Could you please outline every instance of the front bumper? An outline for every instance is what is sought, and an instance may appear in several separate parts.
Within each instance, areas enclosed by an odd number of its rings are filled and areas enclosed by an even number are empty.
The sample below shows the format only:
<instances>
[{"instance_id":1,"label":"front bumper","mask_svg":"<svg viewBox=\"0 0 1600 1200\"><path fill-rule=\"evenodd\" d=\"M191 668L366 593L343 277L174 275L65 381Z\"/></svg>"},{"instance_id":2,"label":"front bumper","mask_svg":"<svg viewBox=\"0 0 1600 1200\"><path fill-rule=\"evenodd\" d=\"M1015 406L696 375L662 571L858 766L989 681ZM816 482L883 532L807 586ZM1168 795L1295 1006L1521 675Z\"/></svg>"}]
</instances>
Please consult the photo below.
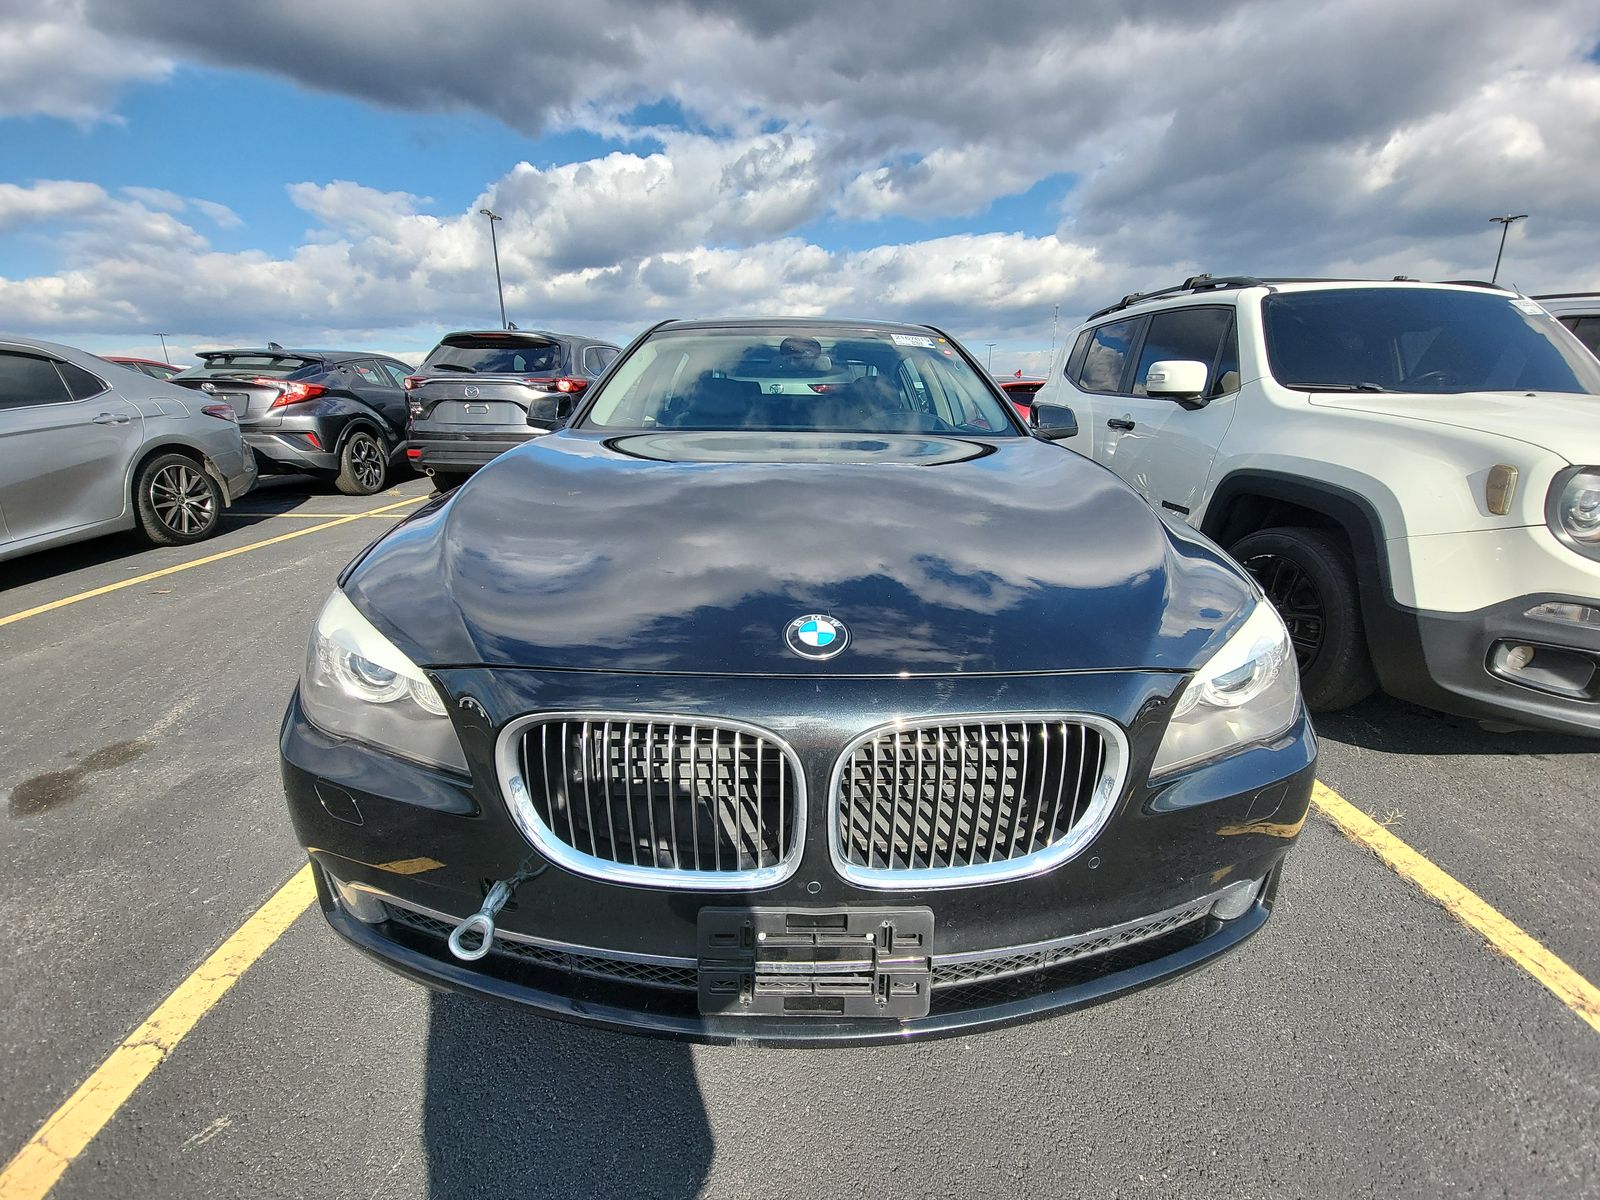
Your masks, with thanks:
<instances>
[{"instance_id":1,"label":"front bumper","mask_svg":"<svg viewBox=\"0 0 1600 1200\"><path fill-rule=\"evenodd\" d=\"M1537 592L1466 612L1434 612L1389 605L1373 638L1374 658L1384 690L1400 698L1459 715L1524 727L1585 736L1600 736L1600 626L1526 615L1538 604L1561 603L1600 608L1600 599ZM1533 660L1519 670L1508 661L1507 650L1519 646L1532 648Z\"/></svg>"},{"instance_id":2,"label":"front bumper","mask_svg":"<svg viewBox=\"0 0 1600 1200\"><path fill-rule=\"evenodd\" d=\"M1144 780L1180 676L1133 673L1008 678L832 679L820 710L815 680L735 678L704 680L566 672L451 670L435 674L452 701L472 696L475 706L450 705L476 784L322 732L291 702L282 737L284 783L297 832L317 867L323 909L339 934L404 974L432 984L518 1001L550 1015L628 1030L719 1041L835 1043L900 1040L986 1028L1082 1006L1180 975L1243 941L1267 920L1281 863L1305 819L1314 770L1315 741L1304 718L1273 745L1254 747L1151 788ZM570 873L554 864L519 889L496 923L509 936L475 964L459 962L444 948L445 933L479 906L488 884L539 860L500 798L491 760L496 731L518 714L578 708L732 715L778 733L794 748L816 802L795 875L762 891L699 893L629 886ZM936 890L866 890L840 877L829 856L826 794L833 760L850 739L894 711L936 715L1000 711L1091 711L1108 715L1128 730L1130 774L1113 816L1083 852L1047 873L995 884ZM934 918L932 1012L916 1019L722 1016L702 1012L682 973L698 960L697 919L702 907L848 908L925 906ZM638 960L647 972L677 968L677 988L581 968L587 958ZM940 966L1034 956L1003 978L938 980ZM1265 881L1245 908L1215 917L1208 906L1218 890L1237 881Z\"/></svg>"}]
</instances>

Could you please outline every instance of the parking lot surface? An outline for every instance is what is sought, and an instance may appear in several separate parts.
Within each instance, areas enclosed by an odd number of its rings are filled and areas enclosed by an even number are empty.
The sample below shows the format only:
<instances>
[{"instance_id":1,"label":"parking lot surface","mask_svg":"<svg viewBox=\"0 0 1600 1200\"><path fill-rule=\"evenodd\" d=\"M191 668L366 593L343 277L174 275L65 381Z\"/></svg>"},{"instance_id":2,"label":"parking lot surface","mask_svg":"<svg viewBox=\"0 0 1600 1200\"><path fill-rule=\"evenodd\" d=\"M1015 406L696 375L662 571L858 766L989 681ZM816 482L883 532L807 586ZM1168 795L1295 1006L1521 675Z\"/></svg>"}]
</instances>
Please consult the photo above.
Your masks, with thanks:
<instances>
[{"instance_id":1,"label":"parking lot surface","mask_svg":"<svg viewBox=\"0 0 1600 1200\"><path fill-rule=\"evenodd\" d=\"M1276 915L1260 935L1207 971L1094 1009L993 1034L891 1048L787 1051L685 1045L595 1032L406 983L339 944L313 908L295 919L62 1170L51 1196L787 1196L1600 1196L1600 1035L1582 1014L1315 812L1290 863ZM304 864L279 794L275 737L315 613L343 563L429 493L422 480L364 499L328 495L289 479L267 481L231 513L223 536L196 547L152 551L130 536L37 555L0 567L0 688L7 712L0 759L7 951L0 1000L0 1161L10 1158L172 991ZM1379 698L1322 722L1322 781L1519 925L1586 980L1600 979L1600 871L1592 829L1600 755L1585 743L1548 735L1487 735L1473 725ZM38 1194L8 1168L0 1196Z\"/></svg>"}]
</instances>

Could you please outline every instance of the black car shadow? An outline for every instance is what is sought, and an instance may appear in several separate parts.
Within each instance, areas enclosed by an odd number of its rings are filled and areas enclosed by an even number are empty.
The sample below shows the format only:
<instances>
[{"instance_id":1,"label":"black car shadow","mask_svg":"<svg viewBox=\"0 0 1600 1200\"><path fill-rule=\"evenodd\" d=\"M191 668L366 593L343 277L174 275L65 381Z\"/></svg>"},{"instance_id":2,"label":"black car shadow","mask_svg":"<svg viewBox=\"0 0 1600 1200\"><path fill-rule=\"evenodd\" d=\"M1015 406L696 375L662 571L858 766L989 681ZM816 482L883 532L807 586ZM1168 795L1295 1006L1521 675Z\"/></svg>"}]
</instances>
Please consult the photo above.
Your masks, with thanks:
<instances>
[{"instance_id":1,"label":"black car shadow","mask_svg":"<svg viewBox=\"0 0 1600 1200\"><path fill-rule=\"evenodd\" d=\"M452 1200L462 1197L688 1197L698 1195L709 1173L714 1147L688 1044L616 1034L551 1020L507 1005L446 992L431 996L423 1127L432 1197Z\"/></svg>"},{"instance_id":2,"label":"black car shadow","mask_svg":"<svg viewBox=\"0 0 1600 1200\"><path fill-rule=\"evenodd\" d=\"M1441 713L1379 694L1345 711L1315 715L1314 724L1318 736L1336 742L1382 753L1410 755L1513 755L1546 756L1594 753L1600 749L1600 741L1562 734L1533 731L1495 732L1487 730L1475 719Z\"/></svg>"}]
</instances>

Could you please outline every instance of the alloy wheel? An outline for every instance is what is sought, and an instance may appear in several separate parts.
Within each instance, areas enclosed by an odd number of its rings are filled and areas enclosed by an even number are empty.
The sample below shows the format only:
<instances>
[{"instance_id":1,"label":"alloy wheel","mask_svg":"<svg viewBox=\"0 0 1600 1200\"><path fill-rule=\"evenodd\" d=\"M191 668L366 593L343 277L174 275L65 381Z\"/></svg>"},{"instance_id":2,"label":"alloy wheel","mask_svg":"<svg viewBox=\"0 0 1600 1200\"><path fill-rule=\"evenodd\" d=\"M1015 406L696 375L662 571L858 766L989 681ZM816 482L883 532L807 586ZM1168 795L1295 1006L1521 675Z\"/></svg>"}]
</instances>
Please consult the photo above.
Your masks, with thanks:
<instances>
[{"instance_id":1,"label":"alloy wheel","mask_svg":"<svg viewBox=\"0 0 1600 1200\"><path fill-rule=\"evenodd\" d=\"M1323 645L1325 630L1325 612L1322 597L1309 575L1291 559L1271 554L1260 554L1245 560L1242 564L1260 586L1283 620L1288 630L1299 670L1303 673L1314 663Z\"/></svg>"},{"instance_id":2,"label":"alloy wheel","mask_svg":"<svg viewBox=\"0 0 1600 1200\"><path fill-rule=\"evenodd\" d=\"M163 468L152 477L150 485L150 501L159 520L172 532L186 537L202 533L208 529L216 517L215 499L211 489L197 468L173 464Z\"/></svg>"},{"instance_id":3,"label":"alloy wheel","mask_svg":"<svg viewBox=\"0 0 1600 1200\"><path fill-rule=\"evenodd\" d=\"M374 439L367 435L359 434L352 439L349 451L350 471L363 487L376 492L383 479L384 463L382 451Z\"/></svg>"}]
</instances>

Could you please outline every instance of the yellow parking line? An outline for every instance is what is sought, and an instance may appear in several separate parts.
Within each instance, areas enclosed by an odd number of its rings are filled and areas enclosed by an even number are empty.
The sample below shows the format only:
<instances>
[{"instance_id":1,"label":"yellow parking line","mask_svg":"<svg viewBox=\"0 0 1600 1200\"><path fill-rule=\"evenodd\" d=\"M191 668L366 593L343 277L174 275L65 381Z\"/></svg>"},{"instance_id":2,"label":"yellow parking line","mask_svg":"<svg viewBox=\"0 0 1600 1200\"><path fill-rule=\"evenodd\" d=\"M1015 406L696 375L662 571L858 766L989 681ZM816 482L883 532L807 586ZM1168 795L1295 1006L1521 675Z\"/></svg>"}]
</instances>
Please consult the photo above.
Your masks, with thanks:
<instances>
[{"instance_id":1,"label":"yellow parking line","mask_svg":"<svg viewBox=\"0 0 1600 1200\"><path fill-rule=\"evenodd\" d=\"M0 618L1 627L93 598L273 545L355 521L365 517L388 513L429 498L425 495L409 498L381 507L341 516L323 523L296 530L89 590L14 613Z\"/></svg>"},{"instance_id":2,"label":"yellow parking line","mask_svg":"<svg viewBox=\"0 0 1600 1200\"><path fill-rule=\"evenodd\" d=\"M380 517L384 515L383 510L370 510L357 513L315 512L301 510L281 512L258 512L234 510L224 513L223 517L227 519L255 520L268 519L310 519L333 518L352 516L365 517Z\"/></svg>"},{"instance_id":3,"label":"yellow parking line","mask_svg":"<svg viewBox=\"0 0 1600 1200\"><path fill-rule=\"evenodd\" d=\"M1489 944L1539 982L1596 1031L1600 1031L1600 990L1509 918L1335 792L1318 781L1313 792L1313 802L1348 838L1374 852L1391 870L1412 883L1468 928L1485 938Z\"/></svg>"},{"instance_id":4,"label":"yellow parking line","mask_svg":"<svg viewBox=\"0 0 1600 1200\"><path fill-rule=\"evenodd\" d=\"M154 1010L44 1124L0 1172L0 1200L40 1200L153 1071L230 988L310 905L315 895L309 864L291 878Z\"/></svg>"}]
</instances>

